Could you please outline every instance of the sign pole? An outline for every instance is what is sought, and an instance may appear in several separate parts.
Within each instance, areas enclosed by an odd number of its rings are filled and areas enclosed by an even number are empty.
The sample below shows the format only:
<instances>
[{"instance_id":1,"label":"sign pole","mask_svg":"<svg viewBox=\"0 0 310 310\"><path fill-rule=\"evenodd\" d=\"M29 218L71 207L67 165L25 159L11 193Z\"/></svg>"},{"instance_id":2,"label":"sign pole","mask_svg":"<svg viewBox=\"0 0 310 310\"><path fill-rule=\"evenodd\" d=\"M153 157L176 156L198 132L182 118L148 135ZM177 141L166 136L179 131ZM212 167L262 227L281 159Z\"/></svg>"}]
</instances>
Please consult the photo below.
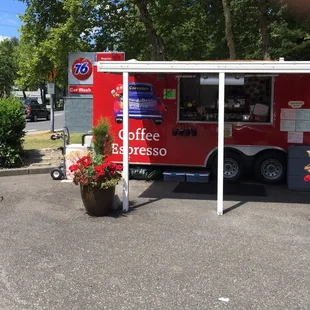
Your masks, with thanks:
<instances>
[{"instance_id":1,"label":"sign pole","mask_svg":"<svg viewBox=\"0 0 310 310\"><path fill-rule=\"evenodd\" d=\"M51 94L50 97L50 124L51 132L54 132L54 109L53 94Z\"/></svg>"},{"instance_id":2,"label":"sign pole","mask_svg":"<svg viewBox=\"0 0 310 310\"><path fill-rule=\"evenodd\" d=\"M55 84L53 83L48 83L47 87L48 91L48 94L50 94L50 124L51 132L54 132L54 102L53 98L55 91Z\"/></svg>"},{"instance_id":3,"label":"sign pole","mask_svg":"<svg viewBox=\"0 0 310 310\"><path fill-rule=\"evenodd\" d=\"M218 112L219 110L218 117L218 160L217 183L217 215L223 215L223 199L224 177L223 175L224 171L224 117L225 95L225 73L220 71L219 76L219 91Z\"/></svg>"},{"instance_id":4,"label":"sign pole","mask_svg":"<svg viewBox=\"0 0 310 310\"><path fill-rule=\"evenodd\" d=\"M129 208L129 112L128 91L128 84L129 76L128 72L124 72L123 75L123 212L127 212Z\"/></svg>"}]
</instances>

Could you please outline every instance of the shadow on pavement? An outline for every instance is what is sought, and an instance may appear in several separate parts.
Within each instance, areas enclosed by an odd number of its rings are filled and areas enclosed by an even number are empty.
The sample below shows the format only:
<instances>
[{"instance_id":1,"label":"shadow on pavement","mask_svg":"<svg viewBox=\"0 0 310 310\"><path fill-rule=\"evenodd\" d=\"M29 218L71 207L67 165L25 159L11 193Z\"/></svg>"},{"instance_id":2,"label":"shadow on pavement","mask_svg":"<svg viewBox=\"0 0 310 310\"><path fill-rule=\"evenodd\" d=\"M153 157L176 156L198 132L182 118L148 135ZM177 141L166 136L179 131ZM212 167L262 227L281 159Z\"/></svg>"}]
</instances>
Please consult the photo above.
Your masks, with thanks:
<instances>
[{"instance_id":1,"label":"shadow on pavement","mask_svg":"<svg viewBox=\"0 0 310 310\"><path fill-rule=\"evenodd\" d=\"M126 215L134 211L139 208L153 203L161 200L161 198L156 198L158 199L151 199L145 202L141 203L137 203L135 200L131 200L129 203L129 208L128 212L123 212L122 209L122 204L120 203L118 208L110 213L109 216L116 218L122 217L126 217Z\"/></svg>"},{"instance_id":2,"label":"shadow on pavement","mask_svg":"<svg viewBox=\"0 0 310 310\"><path fill-rule=\"evenodd\" d=\"M290 191L285 184L281 185L266 185L251 183L239 183L237 189L236 185L224 184L224 192L229 193L223 196L225 201L236 201L236 204L225 210L226 213L235 209L248 202L282 203L303 204L310 204L310 192L304 192ZM210 183L205 184L206 188L205 193L200 188L204 185L198 184L193 186L193 183L188 185L190 187L196 187L196 192L189 190L181 193L179 189L180 187L180 183L176 182L154 181L138 198L166 199L164 198L173 199L186 199L217 201L216 186L214 192L214 186L211 185L212 191L210 191ZM244 188L246 190L240 196L240 188ZM247 190L251 184L252 192ZM181 186L185 189L186 185L183 183ZM257 186L257 192L253 191Z\"/></svg>"}]
</instances>

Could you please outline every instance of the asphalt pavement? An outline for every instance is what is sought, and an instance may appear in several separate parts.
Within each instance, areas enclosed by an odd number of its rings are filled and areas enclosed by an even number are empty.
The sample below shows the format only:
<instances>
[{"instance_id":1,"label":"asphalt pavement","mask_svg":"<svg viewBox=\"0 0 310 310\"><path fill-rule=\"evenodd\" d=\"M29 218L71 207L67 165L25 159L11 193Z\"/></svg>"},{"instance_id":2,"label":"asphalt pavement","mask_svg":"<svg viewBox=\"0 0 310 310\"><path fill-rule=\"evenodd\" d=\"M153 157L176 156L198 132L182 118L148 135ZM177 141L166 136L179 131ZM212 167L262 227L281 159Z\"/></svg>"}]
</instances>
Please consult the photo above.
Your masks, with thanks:
<instances>
[{"instance_id":1,"label":"asphalt pavement","mask_svg":"<svg viewBox=\"0 0 310 310\"><path fill-rule=\"evenodd\" d=\"M49 131L51 128L51 121L39 119L37 122L32 122L29 120L27 120L26 131L29 134L39 131ZM55 111L54 114L54 128L55 130L60 129L62 129L64 125L64 111Z\"/></svg>"},{"instance_id":2,"label":"asphalt pavement","mask_svg":"<svg viewBox=\"0 0 310 310\"><path fill-rule=\"evenodd\" d=\"M1 178L0 207L0 309L7 310L48 309L59 310L88 309L92 310L105 309L172 309L179 310L246 309L310 309L310 254L309 239L310 193L289 192L283 187L270 187L266 197L231 197L225 200L225 209L230 211L223 216L216 216L216 197L211 196L178 194L172 192L176 184L167 182L151 183L140 181L130 181L130 195L132 211L121 216L94 218L85 214L78 187L72 184L52 180L49 175L30 175Z\"/></svg>"}]
</instances>

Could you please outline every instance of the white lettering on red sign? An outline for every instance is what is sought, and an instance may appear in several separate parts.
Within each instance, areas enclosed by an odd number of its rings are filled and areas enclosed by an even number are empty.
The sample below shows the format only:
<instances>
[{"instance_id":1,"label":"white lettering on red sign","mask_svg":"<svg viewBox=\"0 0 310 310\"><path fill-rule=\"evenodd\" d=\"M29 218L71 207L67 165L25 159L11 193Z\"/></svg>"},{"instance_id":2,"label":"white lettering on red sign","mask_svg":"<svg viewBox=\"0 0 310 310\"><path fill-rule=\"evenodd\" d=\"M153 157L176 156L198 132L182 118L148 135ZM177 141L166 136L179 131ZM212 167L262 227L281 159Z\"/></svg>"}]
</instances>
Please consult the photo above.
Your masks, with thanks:
<instances>
[{"instance_id":1,"label":"white lettering on red sign","mask_svg":"<svg viewBox=\"0 0 310 310\"><path fill-rule=\"evenodd\" d=\"M92 92L92 88L90 87L74 86L70 86L69 89L69 93L86 94L91 94Z\"/></svg>"},{"instance_id":2,"label":"white lettering on red sign","mask_svg":"<svg viewBox=\"0 0 310 310\"><path fill-rule=\"evenodd\" d=\"M165 148L155 147L157 148L149 147L144 147L136 146L134 147L129 147L129 155L153 156L161 156L163 157L167 155L167 149ZM154 141L159 142L160 140L160 134L158 133L154 133L146 132L146 128L137 128L135 132L129 132L129 140L132 141ZM123 147L116 143L113 143L112 148L112 153L115 154L123 154ZM121 140L123 140L123 130L124 129L120 130L118 135Z\"/></svg>"},{"instance_id":3,"label":"white lettering on red sign","mask_svg":"<svg viewBox=\"0 0 310 310\"><path fill-rule=\"evenodd\" d=\"M138 128L137 127L136 132L129 132L129 140L144 141L159 141L160 137L161 136L157 133L146 133L146 128ZM123 130L124 129L120 130L118 135L121 140L123 140Z\"/></svg>"}]
</instances>

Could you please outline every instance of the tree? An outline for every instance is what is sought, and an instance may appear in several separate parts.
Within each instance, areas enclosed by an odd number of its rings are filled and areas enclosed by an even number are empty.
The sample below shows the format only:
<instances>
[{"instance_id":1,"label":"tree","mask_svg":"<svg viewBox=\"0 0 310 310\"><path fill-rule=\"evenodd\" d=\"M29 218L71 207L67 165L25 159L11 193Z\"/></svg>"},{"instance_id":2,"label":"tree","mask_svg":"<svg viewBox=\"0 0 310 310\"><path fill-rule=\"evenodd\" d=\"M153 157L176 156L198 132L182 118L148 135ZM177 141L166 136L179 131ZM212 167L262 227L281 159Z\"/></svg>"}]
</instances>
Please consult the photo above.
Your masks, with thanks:
<instances>
[{"instance_id":1,"label":"tree","mask_svg":"<svg viewBox=\"0 0 310 310\"><path fill-rule=\"evenodd\" d=\"M5 97L9 96L13 86L14 86L14 81L17 75L17 58L16 51L18 44L18 38L13 38L11 39L6 39L0 42L0 66L1 70L0 75L0 97Z\"/></svg>"},{"instance_id":2,"label":"tree","mask_svg":"<svg viewBox=\"0 0 310 310\"><path fill-rule=\"evenodd\" d=\"M72 51L87 51L91 50L90 38L83 36L83 32L87 29L90 24L89 18L91 10L97 2L92 0L87 1L81 0L62 1L56 0L19 0L27 4L26 12L20 17L24 24L21 26L21 39L18 84L24 87L46 87L48 72L56 68L59 74L57 78L57 83L63 86L67 86L68 53Z\"/></svg>"},{"instance_id":3,"label":"tree","mask_svg":"<svg viewBox=\"0 0 310 310\"><path fill-rule=\"evenodd\" d=\"M262 40L261 49L264 61L265 60L270 60L270 51L269 53L270 47L270 34L268 16L268 1L264 0L258 0L258 9L259 21L261 40Z\"/></svg>"},{"instance_id":4,"label":"tree","mask_svg":"<svg viewBox=\"0 0 310 310\"><path fill-rule=\"evenodd\" d=\"M68 64L68 53L75 51L93 51L114 50L125 51L126 59L135 58L139 60L187 60L236 59L238 54L238 59L275 59L282 56L288 59L310 59L309 22L301 16L293 15L286 5L287 0L164 0L38 0L19 0L27 3L27 9L22 18L23 23L20 47L19 74L18 83L24 87L32 87L46 84L48 72L54 68L58 71L57 83L66 87Z\"/></svg>"},{"instance_id":5,"label":"tree","mask_svg":"<svg viewBox=\"0 0 310 310\"><path fill-rule=\"evenodd\" d=\"M231 60L235 60L237 58L233 30L233 24L231 12L230 7L230 0L222 0L223 8L225 19L225 30L227 43L229 50L230 58Z\"/></svg>"},{"instance_id":6,"label":"tree","mask_svg":"<svg viewBox=\"0 0 310 310\"><path fill-rule=\"evenodd\" d=\"M153 54L152 56L153 60L165 60L165 46L163 38L159 35L155 28L150 14L147 5L147 1L145 0L135 0L135 3L139 9L141 21L142 21L148 34L153 48L152 47Z\"/></svg>"}]
</instances>

